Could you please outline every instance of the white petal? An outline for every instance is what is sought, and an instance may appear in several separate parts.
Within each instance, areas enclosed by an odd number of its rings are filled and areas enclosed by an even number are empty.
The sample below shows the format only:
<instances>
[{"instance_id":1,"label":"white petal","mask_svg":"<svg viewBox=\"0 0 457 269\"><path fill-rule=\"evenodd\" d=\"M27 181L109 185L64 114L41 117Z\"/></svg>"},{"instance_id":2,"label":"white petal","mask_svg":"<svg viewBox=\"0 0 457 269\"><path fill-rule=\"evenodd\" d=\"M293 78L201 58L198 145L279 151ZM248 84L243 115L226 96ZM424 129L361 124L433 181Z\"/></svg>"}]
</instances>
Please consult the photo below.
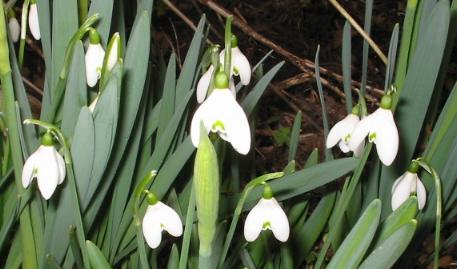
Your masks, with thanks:
<instances>
[{"instance_id":1,"label":"white petal","mask_svg":"<svg viewBox=\"0 0 457 269\"><path fill-rule=\"evenodd\" d=\"M217 118L216 114L218 110L217 105L218 107L217 93L215 97L214 91L198 108L194 114L191 123L191 128L190 133L192 142L195 147L198 147L200 139L200 125L202 121L206 129L207 133L209 133L213 124Z\"/></svg>"},{"instance_id":2,"label":"white petal","mask_svg":"<svg viewBox=\"0 0 457 269\"><path fill-rule=\"evenodd\" d=\"M395 180L392 186L391 192L393 193L395 189L396 189L398 185L405 176L407 174L405 173L403 174Z\"/></svg>"},{"instance_id":3,"label":"white petal","mask_svg":"<svg viewBox=\"0 0 457 269\"><path fill-rule=\"evenodd\" d=\"M287 241L289 236L290 230L288 219L286 215L283 210L275 199L276 198L271 198L272 204L269 209L269 216L271 227L271 229L275 237L280 241L285 242Z\"/></svg>"},{"instance_id":4,"label":"white petal","mask_svg":"<svg viewBox=\"0 0 457 269\"><path fill-rule=\"evenodd\" d=\"M347 115L345 118L338 122L333 126L329 132L326 143L327 148L330 148L336 145L339 141L343 139L347 136L351 134L354 128L360 120L359 120L358 116L355 115L351 113L351 114Z\"/></svg>"},{"instance_id":5,"label":"white petal","mask_svg":"<svg viewBox=\"0 0 457 269\"><path fill-rule=\"evenodd\" d=\"M353 150L354 154L354 156L358 158L362 156L365 146L365 141L361 140L363 141Z\"/></svg>"},{"instance_id":6,"label":"white petal","mask_svg":"<svg viewBox=\"0 0 457 269\"><path fill-rule=\"evenodd\" d=\"M351 137L349 143L349 147L353 150L357 148L360 144L364 142L365 137L369 134L372 129L373 122L375 119L375 115L372 114L362 119L354 128L351 134Z\"/></svg>"},{"instance_id":7,"label":"white petal","mask_svg":"<svg viewBox=\"0 0 457 269\"><path fill-rule=\"evenodd\" d=\"M229 89L231 92L234 98L236 98L236 89L234 81L232 77L231 76L229 83Z\"/></svg>"},{"instance_id":8,"label":"white petal","mask_svg":"<svg viewBox=\"0 0 457 269\"><path fill-rule=\"evenodd\" d=\"M244 85L248 85L250 81L251 77L251 68L249 62L246 57L241 51L238 46L234 48L232 48L232 68L237 70L240 77L241 83Z\"/></svg>"},{"instance_id":9,"label":"white petal","mask_svg":"<svg viewBox=\"0 0 457 269\"><path fill-rule=\"evenodd\" d=\"M96 85L98 80L100 76L101 69L103 64L103 60L105 53L103 49L100 44L89 44L85 57L86 71L86 77L88 86L93 87Z\"/></svg>"},{"instance_id":10,"label":"white petal","mask_svg":"<svg viewBox=\"0 0 457 269\"><path fill-rule=\"evenodd\" d=\"M210 84L211 77L213 73L214 67L212 66L210 66L208 70L203 74L199 81L197 85L197 93L196 91L197 97L197 101L198 103L202 103L205 99L207 94L208 88Z\"/></svg>"},{"instance_id":11,"label":"white petal","mask_svg":"<svg viewBox=\"0 0 457 269\"><path fill-rule=\"evenodd\" d=\"M112 46L110 52L108 56L107 63L107 67L110 72L114 67L118 61L119 57L119 49L120 41L121 40L117 39L119 41L115 41Z\"/></svg>"},{"instance_id":12,"label":"white petal","mask_svg":"<svg viewBox=\"0 0 457 269\"><path fill-rule=\"evenodd\" d=\"M405 175L405 177L397 184L395 189L393 190L392 197L392 209L395 210L399 207L410 197L411 191L411 186L413 182L414 179L407 175Z\"/></svg>"},{"instance_id":13,"label":"white petal","mask_svg":"<svg viewBox=\"0 0 457 269\"><path fill-rule=\"evenodd\" d=\"M266 208L264 204L266 200L262 198L251 210L248 215L245 222L244 227L244 233L245 239L249 242L256 240L262 230L264 222L266 221L269 213L265 210Z\"/></svg>"},{"instance_id":14,"label":"white petal","mask_svg":"<svg viewBox=\"0 0 457 269\"><path fill-rule=\"evenodd\" d=\"M160 224L157 220L157 215L156 213L157 209L153 206L149 205L147 209L142 222L142 226L143 234L145 238L148 245L152 248L156 248L160 245L162 237L162 230L160 226Z\"/></svg>"},{"instance_id":15,"label":"white petal","mask_svg":"<svg viewBox=\"0 0 457 269\"><path fill-rule=\"evenodd\" d=\"M245 155L250 151L251 140L250 127L245 113L241 107L232 96L230 92L225 90L222 90L226 96L225 99L226 104L225 113L222 114L222 121L224 125L227 136L227 140L231 143L234 149L241 154ZM215 91L221 91L220 89Z\"/></svg>"},{"instance_id":16,"label":"white petal","mask_svg":"<svg viewBox=\"0 0 457 269\"><path fill-rule=\"evenodd\" d=\"M340 140L338 144L339 147L342 152L345 153L349 152L350 150L349 146L342 140Z\"/></svg>"},{"instance_id":17,"label":"white petal","mask_svg":"<svg viewBox=\"0 0 457 269\"><path fill-rule=\"evenodd\" d=\"M56 158L59 170L59 179L58 184L64 183L62 182L64 181L66 174L66 169L65 162L62 156L56 151Z\"/></svg>"},{"instance_id":18,"label":"white petal","mask_svg":"<svg viewBox=\"0 0 457 269\"><path fill-rule=\"evenodd\" d=\"M158 219L163 226L163 229L167 231L171 236L177 237L181 236L183 231L183 226L181 220L179 216L172 208L165 204L159 201L156 205L159 208L157 214L156 218Z\"/></svg>"},{"instance_id":19,"label":"white petal","mask_svg":"<svg viewBox=\"0 0 457 269\"><path fill-rule=\"evenodd\" d=\"M417 187L416 193L417 195L418 203L418 207L421 211L424 207L427 199L426 190L421 180L417 177L417 182L416 180Z\"/></svg>"},{"instance_id":20,"label":"white petal","mask_svg":"<svg viewBox=\"0 0 457 269\"><path fill-rule=\"evenodd\" d=\"M395 158L397 154L399 145L399 140L398 131L391 111L381 108L377 110L381 112L380 113L375 126L376 137L374 141L376 145L377 152L379 157L383 164L387 166L391 165Z\"/></svg>"},{"instance_id":21,"label":"white petal","mask_svg":"<svg viewBox=\"0 0 457 269\"><path fill-rule=\"evenodd\" d=\"M41 149L41 145L33 154L31 154L24 164L22 172L22 183L24 188L27 188L30 184L33 179L34 175L34 170L37 166L37 158L40 154L39 153Z\"/></svg>"},{"instance_id":22,"label":"white petal","mask_svg":"<svg viewBox=\"0 0 457 269\"><path fill-rule=\"evenodd\" d=\"M41 37L39 23L37 8L37 5L35 4L31 4L30 6L28 22L29 22L29 27L31 32L33 36L36 40L40 40Z\"/></svg>"},{"instance_id":23,"label":"white petal","mask_svg":"<svg viewBox=\"0 0 457 269\"><path fill-rule=\"evenodd\" d=\"M16 18L12 17L11 19L10 17L8 24L10 33L12 40L12 41L16 43L19 39L20 31L20 26L18 21Z\"/></svg>"},{"instance_id":24,"label":"white petal","mask_svg":"<svg viewBox=\"0 0 457 269\"><path fill-rule=\"evenodd\" d=\"M51 197L55 190L58 184L59 180L59 169L56 157L55 156L55 148L52 146L42 146L39 157L37 157L37 176L38 186L41 193L43 197L47 200Z\"/></svg>"}]
</instances>

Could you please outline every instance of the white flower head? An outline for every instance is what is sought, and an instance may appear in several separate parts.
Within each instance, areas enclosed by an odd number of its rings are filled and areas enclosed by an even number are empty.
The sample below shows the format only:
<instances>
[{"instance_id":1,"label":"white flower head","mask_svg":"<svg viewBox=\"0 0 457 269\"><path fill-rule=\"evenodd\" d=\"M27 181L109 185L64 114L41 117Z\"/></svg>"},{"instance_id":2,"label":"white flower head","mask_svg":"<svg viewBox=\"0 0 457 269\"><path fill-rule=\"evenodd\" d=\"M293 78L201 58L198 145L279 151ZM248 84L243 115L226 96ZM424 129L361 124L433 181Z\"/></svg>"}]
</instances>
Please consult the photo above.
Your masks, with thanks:
<instances>
[{"instance_id":1,"label":"white flower head","mask_svg":"<svg viewBox=\"0 0 457 269\"><path fill-rule=\"evenodd\" d=\"M326 142L326 147L331 148L338 144L342 152L346 153L350 151L349 144L350 138L351 140L351 135L355 127L360 121L358 114L358 105L353 108L353 112L349 114L343 119L334 125L329 132ZM358 146L353 150L356 157L360 157L364 147L364 141L362 140Z\"/></svg>"},{"instance_id":2,"label":"white flower head","mask_svg":"<svg viewBox=\"0 0 457 269\"><path fill-rule=\"evenodd\" d=\"M214 71L214 67L212 64L208 69L202 76L199 81L197 85L197 101L198 103L202 103L205 99L206 98L211 79L213 75ZM234 82L232 76L229 81L229 88L234 97L236 98L236 91Z\"/></svg>"},{"instance_id":3,"label":"white flower head","mask_svg":"<svg viewBox=\"0 0 457 269\"><path fill-rule=\"evenodd\" d=\"M156 201L152 204L148 205L147 209L142 222L142 226L143 234L145 238L148 245L153 249L157 248L160 245L162 237L162 231L164 230L168 232L171 236L177 237L181 236L183 232L183 226L181 220L179 216L172 208L165 204L160 201Z\"/></svg>"},{"instance_id":4,"label":"white flower head","mask_svg":"<svg viewBox=\"0 0 457 269\"><path fill-rule=\"evenodd\" d=\"M231 75L239 76L240 80L243 85L247 85L250 83L251 75L252 70L249 62L247 58L241 51L238 46L238 41L236 36L232 34L231 41ZM220 63L224 65L225 49L220 52Z\"/></svg>"},{"instance_id":5,"label":"white flower head","mask_svg":"<svg viewBox=\"0 0 457 269\"><path fill-rule=\"evenodd\" d=\"M190 132L193 145L198 148L200 137L200 126L201 121L209 134L210 131L218 133L221 138L231 143L235 150L244 155L250 151L251 137L249 124L245 113L228 88L228 79L224 72L217 72L215 79L215 88L209 96L199 107L196 111L192 119Z\"/></svg>"},{"instance_id":6,"label":"white flower head","mask_svg":"<svg viewBox=\"0 0 457 269\"><path fill-rule=\"evenodd\" d=\"M397 179L394 183L392 187L392 199L391 203L392 207L392 210L395 210L403 204L410 196L416 194L418 202L418 207L420 210L424 208L426 201L426 190L422 182L418 176L416 172L407 171Z\"/></svg>"},{"instance_id":7,"label":"white flower head","mask_svg":"<svg viewBox=\"0 0 457 269\"><path fill-rule=\"evenodd\" d=\"M20 25L18 21L15 17L10 17L9 20L8 25L11 37L13 42L16 43L19 39L21 28L20 30Z\"/></svg>"},{"instance_id":8,"label":"white flower head","mask_svg":"<svg viewBox=\"0 0 457 269\"><path fill-rule=\"evenodd\" d=\"M63 158L54 147L51 134L47 133L42 137L42 144L25 162L22 172L22 183L24 188L27 188L35 177L37 179L38 187L43 197L47 200L52 196L57 186L63 182L66 175L65 163Z\"/></svg>"},{"instance_id":9,"label":"white flower head","mask_svg":"<svg viewBox=\"0 0 457 269\"><path fill-rule=\"evenodd\" d=\"M381 101L381 106L374 112L361 120L355 127L351 135L351 138L349 142L349 148L352 150L356 149L364 140L367 135L370 142L375 142L378 155L382 163L387 166L391 165L397 155L399 144L399 137L397 128L393 116L392 112L390 109L392 101L392 97L389 95L385 95Z\"/></svg>"},{"instance_id":10,"label":"white flower head","mask_svg":"<svg viewBox=\"0 0 457 269\"><path fill-rule=\"evenodd\" d=\"M35 40L39 40L41 39L41 35L40 31L39 22L38 16L37 5L35 1L31 1L29 12L28 22L31 33Z\"/></svg>"},{"instance_id":11,"label":"white flower head","mask_svg":"<svg viewBox=\"0 0 457 269\"><path fill-rule=\"evenodd\" d=\"M244 226L244 233L245 239L249 242L256 240L262 230L272 230L273 234L279 241L283 242L287 241L290 233L290 229L288 219L285 213L274 197L272 197L271 188L267 185L266 185L263 196L255 206L251 210L247 216Z\"/></svg>"},{"instance_id":12,"label":"white flower head","mask_svg":"<svg viewBox=\"0 0 457 269\"><path fill-rule=\"evenodd\" d=\"M97 82L101 75L101 70L103 65L103 61L105 54L104 50L100 43L100 36L94 28L89 31L89 43L85 57L86 73L86 77L88 86L93 87L97 84Z\"/></svg>"}]
</instances>

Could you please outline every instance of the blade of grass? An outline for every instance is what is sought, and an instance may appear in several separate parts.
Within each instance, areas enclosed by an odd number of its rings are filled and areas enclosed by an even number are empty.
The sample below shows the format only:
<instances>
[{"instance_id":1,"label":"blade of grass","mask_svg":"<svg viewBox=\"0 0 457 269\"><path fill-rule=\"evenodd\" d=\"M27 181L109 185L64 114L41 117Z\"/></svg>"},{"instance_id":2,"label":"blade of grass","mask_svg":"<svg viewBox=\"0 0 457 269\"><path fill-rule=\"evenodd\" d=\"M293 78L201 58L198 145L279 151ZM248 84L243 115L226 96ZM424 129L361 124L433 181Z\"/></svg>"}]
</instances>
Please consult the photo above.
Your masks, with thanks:
<instances>
[{"instance_id":1,"label":"blade of grass","mask_svg":"<svg viewBox=\"0 0 457 269\"><path fill-rule=\"evenodd\" d=\"M352 52L351 27L350 23L346 20L343 30L342 53L342 64L343 84L345 96L346 103L346 109L348 114L351 113L352 107L352 64L351 66Z\"/></svg>"}]
</instances>

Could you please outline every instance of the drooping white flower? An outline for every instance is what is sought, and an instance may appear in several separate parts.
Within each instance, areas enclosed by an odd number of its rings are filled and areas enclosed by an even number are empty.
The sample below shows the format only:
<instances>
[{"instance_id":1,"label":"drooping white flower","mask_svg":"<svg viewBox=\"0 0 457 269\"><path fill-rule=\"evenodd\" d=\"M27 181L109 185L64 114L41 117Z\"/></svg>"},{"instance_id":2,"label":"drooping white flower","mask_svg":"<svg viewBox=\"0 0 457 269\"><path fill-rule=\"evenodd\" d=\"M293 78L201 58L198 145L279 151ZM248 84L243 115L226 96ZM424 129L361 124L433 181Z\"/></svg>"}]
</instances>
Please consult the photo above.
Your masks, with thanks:
<instances>
[{"instance_id":1,"label":"drooping white flower","mask_svg":"<svg viewBox=\"0 0 457 269\"><path fill-rule=\"evenodd\" d=\"M374 142L376 145L376 149L379 157L382 163L387 166L391 165L397 155L399 144L399 137L397 128L393 116L392 112L390 109L392 100L390 95L385 95L381 101L381 106L373 113L362 119L355 127L351 135L351 138L349 142L349 148L354 151L364 140L367 135L370 142Z\"/></svg>"},{"instance_id":2,"label":"drooping white flower","mask_svg":"<svg viewBox=\"0 0 457 269\"><path fill-rule=\"evenodd\" d=\"M392 187L392 199L391 204L392 206L392 210L396 210L399 207L412 195L416 194L418 202L418 207L420 210L424 208L426 201L426 190L422 182L416 173L407 171L397 179L394 183Z\"/></svg>"},{"instance_id":3,"label":"drooping white flower","mask_svg":"<svg viewBox=\"0 0 457 269\"><path fill-rule=\"evenodd\" d=\"M206 98L211 79L212 76L214 71L214 67L211 65L208 69L202 76L199 81L197 85L197 101L198 103L202 103L205 99ZM229 88L235 98L236 98L236 91L233 79L234 78L230 78L229 84Z\"/></svg>"},{"instance_id":4,"label":"drooping white flower","mask_svg":"<svg viewBox=\"0 0 457 269\"><path fill-rule=\"evenodd\" d=\"M32 1L31 2L29 12L28 22L31 33L35 40L40 40L41 38L40 28L39 23L37 7L37 4Z\"/></svg>"},{"instance_id":5,"label":"drooping white flower","mask_svg":"<svg viewBox=\"0 0 457 269\"><path fill-rule=\"evenodd\" d=\"M181 220L179 216L172 208L161 202L159 201L149 205L144 216L142 223L143 234L145 238L148 245L152 248L156 248L160 245L162 237L162 231L164 230L168 232L171 236L177 237L181 236L183 231L183 226Z\"/></svg>"},{"instance_id":6,"label":"drooping white flower","mask_svg":"<svg viewBox=\"0 0 457 269\"><path fill-rule=\"evenodd\" d=\"M65 163L63 157L58 153L53 144L52 138L50 134L46 133L42 139L42 144L25 162L22 172L22 183L24 188L27 188L35 177L37 179L38 187L43 197L47 200L52 196L57 186L63 182L66 175Z\"/></svg>"},{"instance_id":7,"label":"drooping white flower","mask_svg":"<svg viewBox=\"0 0 457 269\"><path fill-rule=\"evenodd\" d=\"M21 28L20 30L20 25L18 21L15 17L10 17L8 24L9 29L11 36L13 42L16 43L19 39Z\"/></svg>"},{"instance_id":8,"label":"drooping white flower","mask_svg":"<svg viewBox=\"0 0 457 269\"><path fill-rule=\"evenodd\" d=\"M200 137L200 123L203 122L205 129L209 132L217 132L221 138L231 143L234 149L241 154L247 154L250 149L251 139L249 123L243 110L234 97L228 88L228 79L224 72L218 72L215 79L215 88L208 98L204 101L196 111L192 119L190 132L193 145L198 148Z\"/></svg>"},{"instance_id":9,"label":"drooping white flower","mask_svg":"<svg viewBox=\"0 0 457 269\"><path fill-rule=\"evenodd\" d=\"M263 196L255 206L251 210L247 216L244 226L244 233L245 239L249 242L256 240L262 230L271 230L276 238L280 241L285 242L288 240L290 229L288 219L285 213L274 197L272 197L270 188L270 194L265 195L265 190Z\"/></svg>"},{"instance_id":10,"label":"drooping white flower","mask_svg":"<svg viewBox=\"0 0 457 269\"><path fill-rule=\"evenodd\" d=\"M237 39L235 43L233 39L235 37L233 34L232 37L231 60L231 75L239 76L240 80L243 85L247 85L250 83L251 75L252 70L249 62L246 56L242 53L237 44ZM224 65L225 49L220 52L220 63Z\"/></svg>"},{"instance_id":11,"label":"drooping white flower","mask_svg":"<svg viewBox=\"0 0 457 269\"><path fill-rule=\"evenodd\" d=\"M85 57L86 73L86 77L88 86L93 87L97 84L97 82L100 77L103 64L103 60L105 55L105 52L103 48L100 43L100 36L94 28L89 31L89 43Z\"/></svg>"},{"instance_id":12,"label":"drooping white flower","mask_svg":"<svg viewBox=\"0 0 457 269\"><path fill-rule=\"evenodd\" d=\"M326 147L331 148L338 144L342 152L346 153L350 151L349 144L350 138L351 140L351 135L355 127L360 121L358 114L354 113L349 113L346 117L334 125L329 132L326 142ZM359 158L364 148L364 141L362 140L358 146L354 150L354 155Z\"/></svg>"}]
</instances>

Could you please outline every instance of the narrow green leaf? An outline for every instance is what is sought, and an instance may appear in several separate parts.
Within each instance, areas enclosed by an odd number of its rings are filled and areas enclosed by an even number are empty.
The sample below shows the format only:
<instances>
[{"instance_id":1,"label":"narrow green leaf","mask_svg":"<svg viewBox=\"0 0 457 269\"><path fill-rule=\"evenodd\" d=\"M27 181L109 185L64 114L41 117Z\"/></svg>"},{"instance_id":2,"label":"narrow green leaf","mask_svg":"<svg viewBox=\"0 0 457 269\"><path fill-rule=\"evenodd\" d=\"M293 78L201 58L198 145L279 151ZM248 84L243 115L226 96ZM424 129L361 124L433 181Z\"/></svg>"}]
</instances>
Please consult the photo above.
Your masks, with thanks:
<instances>
[{"instance_id":1,"label":"narrow green leaf","mask_svg":"<svg viewBox=\"0 0 457 269\"><path fill-rule=\"evenodd\" d=\"M179 261L179 252L178 248L176 244L173 244L169 258L167 266L167 269L178 269Z\"/></svg>"},{"instance_id":2,"label":"narrow green leaf","mask_svg":"<svg viewBox=\"0 0 457 269\"><path fill-rule=\"evenodd\" d=\"M106 47L109 40L109 36L112 16L113 12L113 8L114 2L113 0L92 0L89 11L88 16L98 13L100 18L96 26L96 28L101 38L101 44Z\"/></svg>"},{"instance_id":3,"label":"narrow green leaf","mask_svg":"<svg viewBox=\"0 0 457 269\"><path fill-rule=\"evenodd\" d=\"M388 61L386 70L385 85L385 91L387 91L389 87L393 82L393 78L396 60L396 56L398 44L399 32L399 26L397 22L394 27L391 37L390 42L388 56Z\"/></svg>"},{"instance_id":4,"label":"narrow green leaf","mask_svg":"<svg viewBox=\"0 0 457 269\"><path fill-rule=\"evenodd\" d=\"M368 67L369 45L368 43L365 39L363 42L362 57L362 73L360 90L360 94L361 96L365 96L366 87L367 81ZM366 0L365 3L364 27L364 30L369 36L371 32L372 10L373 12L373 0Z\"/></svg>"},{"instance_id":5,"label":"narrow green leaf","mask_svg":"<svg viewBox=\"0 0 457 269\"><path fill-rule=\"evenodd\" d=\"M156 148L158 148L160 144L159 143L160 139L173 115L175 110L176 78L176 57L174 52L170 57L165 78L161 101L160 111L159 122L158 130L157 131Z\"/></svg>"},{"instance_id":6,"label":"narrow green leaf","mask_svg":"<svg viewBox=\"0 0 457 269\"><path fill-rule=\"evenodd\" d=\"M369 246L374 236L379 223L381 211L381 200L374 200L367 208L351 231L340 246L327 267L327 269L348 269L357 268Z\"/></svg>"},{"instance_id":7,"label":"narrow green leaf","mask_svg":"<svg viewBox=\"0 0 457 269\"><path fill-rule=\"evenodd\" d=\"M409 244L414 234L417 225L417 221L413 219L408 222L399 228L368 256L358 268L361 269L380 269L391 268L399 257L400 257L405 250Z\"/></svg>"},{"instance_id":8,"label":"narrow green leaf","mask_svg":"<svg viewBox=\"0 0 457 269\"><path fill-rule=\"evenodd\" d=\"M342 53L342 64L343 84L344 88L346 109L348 114L351 113L352 107L352 67L351 63L352 57L352 46L351 27L350 23L346 20L343 30Z\"/></svg>"},{"instance_id":9,"label":"narrow green leaf","mask_svg":"<svg viewBox=\"0 0 457 269\"><path fill-rule=\"evenodd\" d=\"M241 105L247 115L251 114L263 93L266 89L268 85L284 63L284 61L282 61L269 70L257 83L247 96L245 98L242 102Z\"/></svg>"},{"instance_id":10,"label":"narrow green leaf","mask_svg":"<svg viewBox=\"0 0 457 269\"><path fill-rule=\"evenodd\" d=\"M112 268L110 264L109 264L101 251L95 244L88 240L87 239L86 244L89 256L90 263L92 268L95 269L107 269Z\"/></svg>"},{"instance_id":11,"label":"narrow green leaf","mask_svg":"<svg viewBox=\"0 0 457 269\"><path fill-rule=\"evenodd\" d=\"M292 127L290 140L289 147L289 151L288 162L290 162L295 159L298 146L299 142L299 137L301 129L302 112L300 110L296 115L294 119L293 127Z\"/></svg>"},{"instance_id":12,"label":"narrow green leaf","mask_svg":"<svg viewBox=\"0 0 457 269\"><path fill-rule=\"evenodd\" d=\"M70 67L69 72L63 107L62 106L63 112L61 130L65 136L69 138L73 136L74 129L78 119L78 116L82 107L87 105L87 95L85 63L85 57L83 43L80 41L76 43L73 54L73 60Z\"/></svg>"}]
</instances>

